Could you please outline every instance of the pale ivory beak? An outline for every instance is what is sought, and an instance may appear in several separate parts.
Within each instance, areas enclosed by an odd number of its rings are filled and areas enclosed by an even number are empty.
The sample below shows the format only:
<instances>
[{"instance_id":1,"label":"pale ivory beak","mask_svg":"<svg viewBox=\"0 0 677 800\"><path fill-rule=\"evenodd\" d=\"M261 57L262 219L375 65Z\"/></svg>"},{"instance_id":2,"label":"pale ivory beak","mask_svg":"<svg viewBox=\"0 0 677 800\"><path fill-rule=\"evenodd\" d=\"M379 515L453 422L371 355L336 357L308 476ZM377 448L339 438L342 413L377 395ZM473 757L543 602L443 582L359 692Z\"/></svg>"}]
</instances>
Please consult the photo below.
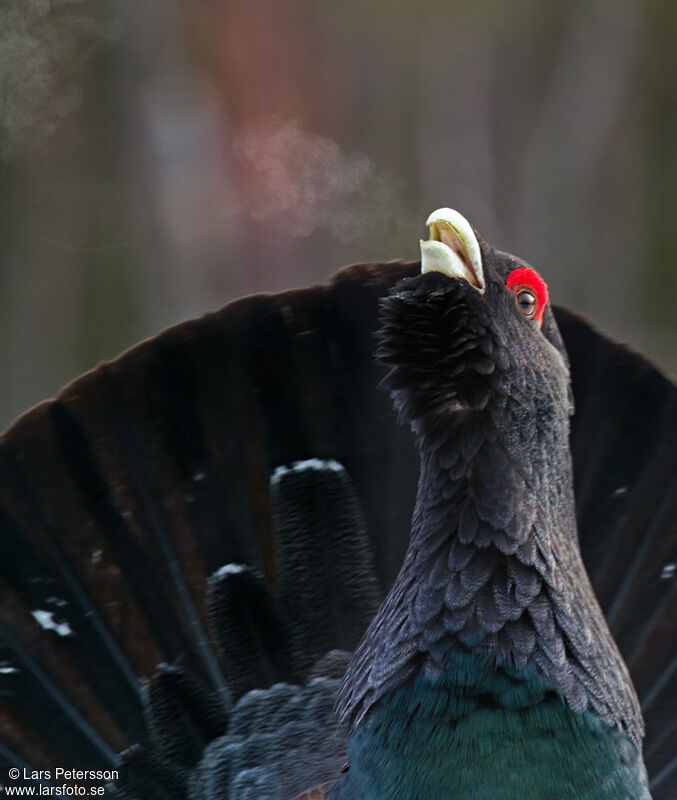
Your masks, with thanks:
<instances>
[{"instance_id":1,"label":"pale ivory beak","mask_svg":"<svg viewBox=\"0 0 677 800\"><path fill-rule=\"evenodd\" d=\"M477 239L468 221L458 212L448 208L442 208L433 212L425 222L430 230L430 240L421 240L421 272L440 272L450 277L464 279L482 293L485 289L485 284L480 247Z\"/></svg>"}]
</instances>

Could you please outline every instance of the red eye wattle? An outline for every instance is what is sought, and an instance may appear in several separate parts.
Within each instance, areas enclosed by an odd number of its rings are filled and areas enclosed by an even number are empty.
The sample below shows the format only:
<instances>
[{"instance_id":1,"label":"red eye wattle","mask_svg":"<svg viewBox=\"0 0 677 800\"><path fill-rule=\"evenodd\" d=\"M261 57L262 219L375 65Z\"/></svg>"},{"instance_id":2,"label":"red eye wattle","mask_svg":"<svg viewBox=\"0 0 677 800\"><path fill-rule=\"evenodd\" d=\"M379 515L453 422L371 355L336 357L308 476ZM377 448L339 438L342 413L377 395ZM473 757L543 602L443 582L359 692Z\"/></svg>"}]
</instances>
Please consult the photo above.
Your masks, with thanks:
<instances>
[{"instance_id":1,"label":"red eye wattle","mask_svg":"<svg viewBox=\"0 0 677 800\"><path fill-rule=\"evenodd\" d=\"M511 272L506 281L506 288L514 294L520 310L526 317L535 319L541 328L544 313L548 300L548 290L545 281L533 270L527 267L521 267ZM533 300L532 306L529 301Z\"/></svg>"}]
</instances>

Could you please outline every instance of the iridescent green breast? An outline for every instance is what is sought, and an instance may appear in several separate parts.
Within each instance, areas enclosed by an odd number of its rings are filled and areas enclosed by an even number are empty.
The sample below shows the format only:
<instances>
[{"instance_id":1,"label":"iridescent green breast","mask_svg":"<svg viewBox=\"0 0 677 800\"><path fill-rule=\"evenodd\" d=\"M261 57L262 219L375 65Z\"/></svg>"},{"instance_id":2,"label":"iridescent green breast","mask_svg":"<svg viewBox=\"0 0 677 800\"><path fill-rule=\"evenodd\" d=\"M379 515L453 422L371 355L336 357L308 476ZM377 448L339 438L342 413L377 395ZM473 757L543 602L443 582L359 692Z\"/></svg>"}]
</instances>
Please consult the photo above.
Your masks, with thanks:
<instances>
[{"instance_id":1,"label":"iridescent green breast","mask_svg":"<svg viewBox=\"0 0 677 800\"><path fill-rule=\"evenodd\" d=\"M349 741L350 771L330 790L329 800L469 800L523 800L527 798L550 800L649 800L645 770L637 748L622 730L611 728L591 712L575 715L541 680L523 672L497 671L460 655L448 672L432 680L419 676L411 685L386 693Z\"/></svg>"}]
</instances>

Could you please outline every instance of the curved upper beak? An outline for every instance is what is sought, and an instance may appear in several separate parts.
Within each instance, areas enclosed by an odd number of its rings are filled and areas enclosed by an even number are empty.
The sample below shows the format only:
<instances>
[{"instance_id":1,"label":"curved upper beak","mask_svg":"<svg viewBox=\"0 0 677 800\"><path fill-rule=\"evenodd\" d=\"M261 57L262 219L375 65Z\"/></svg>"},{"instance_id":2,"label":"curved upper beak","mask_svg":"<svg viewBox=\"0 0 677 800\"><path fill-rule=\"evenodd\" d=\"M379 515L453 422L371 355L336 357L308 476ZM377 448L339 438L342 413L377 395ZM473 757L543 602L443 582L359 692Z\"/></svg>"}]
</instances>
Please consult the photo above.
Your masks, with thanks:
<instances>
[{"instance_id":1,"label":"curved upper beak","mask_svg":"<svg viewBox=\"0 0 677 800\"><path fill-rule=\"evenodd\" d=\"M476 236L468 221L457 211L447 208L440 208L429 216L426 223L430 231L430 240L421 240L421 273L434 271L443 273L453 278L459 278L467 281L479 291L484 292L486 286L484 277L480 247Z\"/></svg>"}]
</instances>

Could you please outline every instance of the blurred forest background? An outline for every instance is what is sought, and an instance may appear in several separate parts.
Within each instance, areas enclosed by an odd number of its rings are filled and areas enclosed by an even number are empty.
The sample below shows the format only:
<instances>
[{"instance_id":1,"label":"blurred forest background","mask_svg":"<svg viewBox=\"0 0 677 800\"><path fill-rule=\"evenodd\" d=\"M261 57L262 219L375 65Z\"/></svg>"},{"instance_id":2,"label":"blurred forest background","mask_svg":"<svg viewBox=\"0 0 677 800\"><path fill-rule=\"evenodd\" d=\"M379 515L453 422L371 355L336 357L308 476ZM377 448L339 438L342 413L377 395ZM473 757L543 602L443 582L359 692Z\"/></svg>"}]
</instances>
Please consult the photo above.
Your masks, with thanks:
<instances>
[{"instance_id":1,"label":"blurred forest background","mask_svg":"<svg viewBox=\"0 0 677 800\"><path fill-rule=\"evenodd\" d=\"M673 373L677 370L677 190L677 4L672 0L598 0L566 1L340 0L0 0L0 427L86 369L174 322L200 314L245 293L276 290L321 281L346 262L416 257L427 214L442 204L460 209L490 243L528 259L547 278L555 301L578 310Z\"/></svg>"}]
</instances>

